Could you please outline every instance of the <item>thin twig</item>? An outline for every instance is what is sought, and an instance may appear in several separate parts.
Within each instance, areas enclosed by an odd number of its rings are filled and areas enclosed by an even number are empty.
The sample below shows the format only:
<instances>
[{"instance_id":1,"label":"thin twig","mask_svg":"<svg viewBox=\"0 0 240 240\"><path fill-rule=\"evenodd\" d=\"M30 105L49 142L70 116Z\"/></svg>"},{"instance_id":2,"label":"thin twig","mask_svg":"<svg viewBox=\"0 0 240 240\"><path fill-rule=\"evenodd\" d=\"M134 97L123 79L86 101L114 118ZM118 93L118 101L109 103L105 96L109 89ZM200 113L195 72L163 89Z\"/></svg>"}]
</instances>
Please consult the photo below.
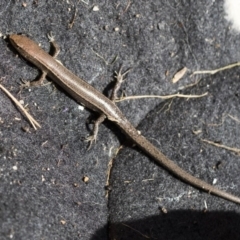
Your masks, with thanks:
<instances>
[{"instance_id":1,"label":"thin twig","mask_svg":"<svg viewBox=\"0 0 240 240\"><path fill-rule=\"evenodd\" d=\"M35 130L38 128L36 127L41 128L40 124L28 113L17 99L4 87L0 84L0 89L2 89L5 93L16 105L23 113L27 118L28 119Z\"/></svg>"},{"instance_id":2,"label":"thin twig","mask_svg":"<svg viewBox=\"0 0 240 240\"><path fill-rule=\"evenodd\" d=\"M239 123L240 123L240 120L237 118L229 114L228 115L229 117Z\"/></svg>"},{"instance_id":3,"label":"thin twig","mask_svg":"<svg viewBox=\"0 0 240 240\"><path fill-rule=\"evenodd\" d=\"M121 15L125 14L130 6L131 5L131 1L129 0L125 9L122 13Z\"/></svg>"},{"instance_id":4,"label":"thin twig","mask_svg":"<svg viewBox=\"0 0 240 240\"><path fill-rule=\"evenodd\" d=\"M93 53L95 53L95 55L104 61L104 62L107 66L112 64L116 62L118 58L118 55L115 56L111 62L109 62L106 60L104 60L106 59L94 50L92 48Z\"/></svg>"},{"instance_id":5,"label":"thin twig","mask_svg":"<svg viewBox=\"0 0 240 240\"><path fill-rule=\"evenodd\" d=\"M145 238L149 239L150 237L141 233L141 232L137 230L126 224L122 223L121 222L122 225L127 227L138 233Z\"/></svg>"},{"instance_id":6,"label":"thin twig","mask_svg":"<svg viewBox=\"0 0 240 240\"><path fill-rule=\"evenodd\" d=\"M176 93L178 94L167 95L163 96L159 95L147 95L131 96L123 97L119 99L116 99L115 102L120 102L126 100L134 100L144 98L154 98L169 99L177 97L182 98L200 98L205 96L208 95L208 92L205 93L200 95L187 95Z\"/></svg>"},{"instance_id":7,"label":"thin twig","mask_svg":"<svg viewBox=\"0 0 240 240\"><path fill-rule=\"evenodd\" d=\"M238 154L240 154L240 149L236 148L229 147L225 145L220 144L210 141L206 139L201 139L201 141L202 141L215 146L221 148L234 152Z\"/></svg>"},{"instance_id":8,"label":"thin twig","mask_svg":"<svg viewBox=\"0 0 240 240\"><path fill-rule=\"evenodd\" d=\"M72 19L68 25L68 28L71 29L72 29L73 25L74 25L77 14L77 6L75 6L75 11L73 16Z\"/></svg>"},{"instance_id":9,"label":"thin twig","mask_svg":"<svg viewBox=\"0 0 240 240\"><path fill-rule=\"evenodd\" d=\"M87 6L89 4L89 0L85 1L86 0L81 0L81 2L85 3Z\"/></svg>"},{"instance_id":10,"label":"thin twig","mask_svg":"<svg viewBox=\"0 0 240 240\"><path fill-rule=\"evenodd\" d=\"M108 65L108 63L103 56L102 56L98 53L92 49L93 53L95 53L97 57L98 57L103 60L106 65Z\"/></svg>"},{"instance_id":11,"label":"thin twig","mask_svg":"<svg viewBox=\"0 0 240 240\"><path fill-rule=\"evenodd\" d=\"M224 67L213 70L202 70L193 72L193 75L200 74L210 74L212 75L218 73L218 72L233 68L239 66L240 66L240 62L238 62L233 64L232 64L224 66Z\"/></svg>"}]
</instances>

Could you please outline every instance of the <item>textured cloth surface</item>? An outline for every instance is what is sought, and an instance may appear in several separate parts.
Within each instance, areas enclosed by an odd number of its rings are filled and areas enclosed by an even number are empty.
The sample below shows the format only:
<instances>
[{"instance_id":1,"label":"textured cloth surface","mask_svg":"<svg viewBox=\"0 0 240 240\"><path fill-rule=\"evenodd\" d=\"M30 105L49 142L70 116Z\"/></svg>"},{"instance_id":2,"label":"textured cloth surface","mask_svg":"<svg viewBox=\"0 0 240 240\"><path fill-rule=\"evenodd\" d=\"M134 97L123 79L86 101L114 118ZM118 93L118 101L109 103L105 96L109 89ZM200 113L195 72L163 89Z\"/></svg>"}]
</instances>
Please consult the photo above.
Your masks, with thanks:
<instances>
[{"instance_id":1,"label":"textured cloth surface","mask_svg":"<svg viewBox=\"0 0 240 240\"><path fill-rule=\"evenodd\" d=\"M39 43L45 50L49 52L48 34L52 32L61 49L58 59L74 73L108 96L114 80L114 74L122 65L124 70L132 68L121 88L126 95L168 95L176 93L198 95L208 92L206 96L199 98L146 99L124 101L117 104L133 124L156 146L166 155L190 173L221 189L240 196L240 171L239 156L230 149L221 148L202 141L204 139L227 147L240 149L239 137L240 129L239 96L240 92L239 69L233 68L213 75L203 74L191 75L194 71L218 68L239 61L240 57L240 46L239 35L225 18L223 1L128 1L25 1L9 1L5 0L0 3L1 34L22 33ZM136 147L127 142L119 129L114 124L107 121L101 126L96 144L88 151L84 139L91 131L92 124L88 127L89 117L95 119L98 115L84 109L59 87L51 82L41 87L33 87L19 92L20 79L35 79L39 71L17 54L8 41L3 38L0 42L1 54L0 72L1 82L7 88L18 98L42 126L36 132L2 91L0 97L0 239L81 239L85 240L126 239L238 239L240 235L239 230L240 218L238 205L200 191L178 180ZM173 76L185 66L188 70L184 77L175 83L171 83Z\"/></svg>"}]
</instances>

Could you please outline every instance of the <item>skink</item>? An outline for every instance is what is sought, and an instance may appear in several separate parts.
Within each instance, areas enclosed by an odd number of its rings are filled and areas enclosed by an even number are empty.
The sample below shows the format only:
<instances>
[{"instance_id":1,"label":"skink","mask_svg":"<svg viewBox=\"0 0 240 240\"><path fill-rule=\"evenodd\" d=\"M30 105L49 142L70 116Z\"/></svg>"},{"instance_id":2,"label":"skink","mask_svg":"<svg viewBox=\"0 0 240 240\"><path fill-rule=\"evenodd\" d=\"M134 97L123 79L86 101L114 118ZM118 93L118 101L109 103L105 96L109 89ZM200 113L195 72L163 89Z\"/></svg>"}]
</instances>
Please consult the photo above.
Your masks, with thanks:
<instances>
[{"instance_id":1,"label":"skink","mask_svg":"<svg viewBox=\"0 0 240 240\"><path fill-rule=\"evenodd\" d=\"M126 135L129 138L150 156L156 160L157 162L174 175L183 181L199 189L239 204L240 204L240 198L224 191L220 190L213 186L193 176L181 168L168 158L158 149L136 130L136 129L126 118L115 104L115 103L101 93L86 82L75 75L37 45L37 43L22 35L12 34L9 38L12 44L20 54L50 77L54 81L70 94L74 99L90 109L98 112L103 115L102 121L105 117L109 120L114 122Z\"/></svg>"}]
</instances>

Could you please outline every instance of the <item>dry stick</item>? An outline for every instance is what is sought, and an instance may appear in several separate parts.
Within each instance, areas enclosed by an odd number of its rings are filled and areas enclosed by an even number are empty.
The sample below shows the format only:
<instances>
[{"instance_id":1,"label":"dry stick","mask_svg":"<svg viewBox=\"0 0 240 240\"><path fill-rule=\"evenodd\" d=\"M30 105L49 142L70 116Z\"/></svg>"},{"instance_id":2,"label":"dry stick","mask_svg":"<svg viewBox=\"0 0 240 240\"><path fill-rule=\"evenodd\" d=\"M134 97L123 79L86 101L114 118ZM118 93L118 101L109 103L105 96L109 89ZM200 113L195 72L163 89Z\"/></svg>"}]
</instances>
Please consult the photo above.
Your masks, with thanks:
<instances>
[{"instance_id":1,"label":"dry stick","mask_svg":"<svg viewBox=\"0 0 240 240\"><path fill-rule=\"evenodd\" d=\"M161 96L159 95L145 95L133 96L123 97L119 99L114 100L117 102L120 102L126 100L132 100L144 98L153 98L170 99L175 97L184 98L200 98L205 96L209 93L207 91L206 93L199 95L186 95L177 93L177 94Z\"/></svg>"},{"instance_id":2,"label":"dry stick","mask_svg":"<svg viewBox=\"0 0 240 240\"><path fill-rule=\"evenodd\" d=\"M84 3L87 5L89 4L89 0L88 1L82 0L80 1Z\"/></svg>"},{"instance_id":3,"label":"dry stick","mask_svg":"<svg viewBox=\"0 0 240 240\"><path fill-rule=\"evenodd\" d=\"M229 147L224 145L213 142L206 139L201 139L201 141L202 141L215 146L221 148L228 150L229 150L238 154L240 154L240 149L236 148Z\"/></svg>"},{"instance_id":4,"label":"dry stick","mask_svg":"<svg viewBox=\"0 0 240 240\"><path fill-rule=\"evenodd\" d=\"M239 66L240 66L240 62L236 62L238 63L234 63L229 65L224 66L224 67L213 70L207 70L197 71L193 72L193 75L198 74L209 74L213 75L221 71L222 71L233 68ZM201 141L202 141L215 146L221 148L231 151L236 152L234 153L240 154L240 149L236 148L229 147L224 145L213 142L205 139L201 139ZM235 120L237 120L231 116L231 115L227 115L230 117Z\"/></svg>"},{"instance_id":5,"label":"dry stick","mask_svg":"<svg viewBox=\"0 0 240 240\"><path fill-rule=\"evenodd\" d=\"M2 89L8 96L17 106L23 113L27 118L28 119L35 130L38 128L36 127L41 128L40 124L28 113L17 99L4 87L0 84L0 89Z\"/></svg>"},{"instance_id":6,"label":"dry stick","mask_svg":"<svg viewBox=\"0 0 240 240\"><path fill-rule=\"evenodd\" d=\"M125 14L130 6L131 5L131 1L129 0L125 9L122 13L121 15Z\"/></svg>"},{"instance_id":7,"label":"dry stick","mask_svg":"<svg viewBox=\"0 0 240 240\"><path fill-rule=\"evenodd\" d=\"M137 230L126 224L122 223L121 222L122 225L127 227L138 233L145 238L149 239L150 237L141 233L141 232Z\"/></svg>"},{"instance_id":8,"label":"dry stick","mask_svg":"<svg viewBox=\"0 0 240 240\"><path fill-rule=\"evenodd\" d=\"M77 9L75 9L75 12L73 17L71 21L68 25L68 28L71 29L72 29L73 25L74 25L77 13Z\"/></svg>"},{"instance_id":9,"label":"dry stick","mask_svg":"<svg viewBox=\"0 0 240 240\"><path fill-rule=\"evenodd\" d=\"M96 56L103 60L106 65L108 65L108 63L103 56L102 56L94 50L93 51L93 47L92 50L91 48L92 52L96 54Z\"/></svg>"},{"instance_id":10,"label":"dry stick","mask_svg":"<svg viewBox=\"0 0 240 240\"><path fill-rule=\"evenodd\" d=\"M104 61L104 62L107 66L112 64L116 62L118 58L118 55L115 56L111 62L109 62L106 60L105 59L105 58L98 53L93 49L92 48L93 53L98 57Z\"/></svg>"},{"instance_id":11,"label":"dry stick","mask_svg":"<svg viewBox=\"0 0 240 240\"><path fill-rule=\"evenodd\" d=\"M224 66L224 67L213 70L202 70L193 72L193 75L198 74L210 74L212 75L217 73L218 72L233 68L239 66L240 66L240 62L236 62L238 63L234 63L229 65Z\"/></svg>"},{"instance_id":12,"label":"dry stick","mask_svg":"<svg viewBox=\"0 0 240 240\"><path fill-rule=\"evenodd\" d=\"M122 148L122 144L116 151L114 154L113 158L112 156L108 164L107 175L106 186L106 192L105 197L108 198L109 194L109 189L107 189L108 186L110 186L110 178L113 165L113 161L115 157L116 156L117 156L119 152ZM113 150L111 149L110 149L111 151Z\"/></svg>"},{"instance_id":13,"label":"dry stick","mask_svg":"<svg viewBox=\"0 0 240 240\"><path fill-rule=\"evenodd\" d=\"M240 123L240 120L237 118L229 114L228 115L229 117L235 121L239 123Z\"/></svg>"},{"instance_id":14,"label":"dry stick","mask_svg":"<svg viewBox=\"0 0 240 240\"><path fill-rule=\"evenodd\" d=\"M73 25L74 25L77 13L77 6L75 6L75 11L73 16L72 19L68 25L68 28L71 29L72 29Z\"/></svg>"}]
</instances>

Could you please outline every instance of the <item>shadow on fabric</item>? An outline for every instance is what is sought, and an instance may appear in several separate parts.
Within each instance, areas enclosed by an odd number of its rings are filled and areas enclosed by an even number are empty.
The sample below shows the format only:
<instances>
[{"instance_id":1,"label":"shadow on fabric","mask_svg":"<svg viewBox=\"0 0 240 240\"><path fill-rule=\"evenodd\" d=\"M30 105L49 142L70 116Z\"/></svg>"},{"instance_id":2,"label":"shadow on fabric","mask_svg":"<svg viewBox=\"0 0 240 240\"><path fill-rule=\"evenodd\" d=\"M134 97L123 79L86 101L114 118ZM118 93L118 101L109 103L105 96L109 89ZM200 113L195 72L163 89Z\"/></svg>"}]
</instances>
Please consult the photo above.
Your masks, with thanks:
<instances>
[{"instance_id":1,"label":"shadow on fabric","mask_svg":"<svg viewBox=\"0 0 240 240\"><path fill-rule=\"evenodd\" d=\"M235 240L240 239L240 215L234 212L202 212L191 210L193 211L174 211L165 214L161 213L157 216L153 216L145 219L133 221L129 221L109 224L109 240L140 240L147 239L182 240L229 240ZM91 240L102 240L103 232L106 232L106 225L105 227L97 231Z\"/></svg>"}]
</instances>

